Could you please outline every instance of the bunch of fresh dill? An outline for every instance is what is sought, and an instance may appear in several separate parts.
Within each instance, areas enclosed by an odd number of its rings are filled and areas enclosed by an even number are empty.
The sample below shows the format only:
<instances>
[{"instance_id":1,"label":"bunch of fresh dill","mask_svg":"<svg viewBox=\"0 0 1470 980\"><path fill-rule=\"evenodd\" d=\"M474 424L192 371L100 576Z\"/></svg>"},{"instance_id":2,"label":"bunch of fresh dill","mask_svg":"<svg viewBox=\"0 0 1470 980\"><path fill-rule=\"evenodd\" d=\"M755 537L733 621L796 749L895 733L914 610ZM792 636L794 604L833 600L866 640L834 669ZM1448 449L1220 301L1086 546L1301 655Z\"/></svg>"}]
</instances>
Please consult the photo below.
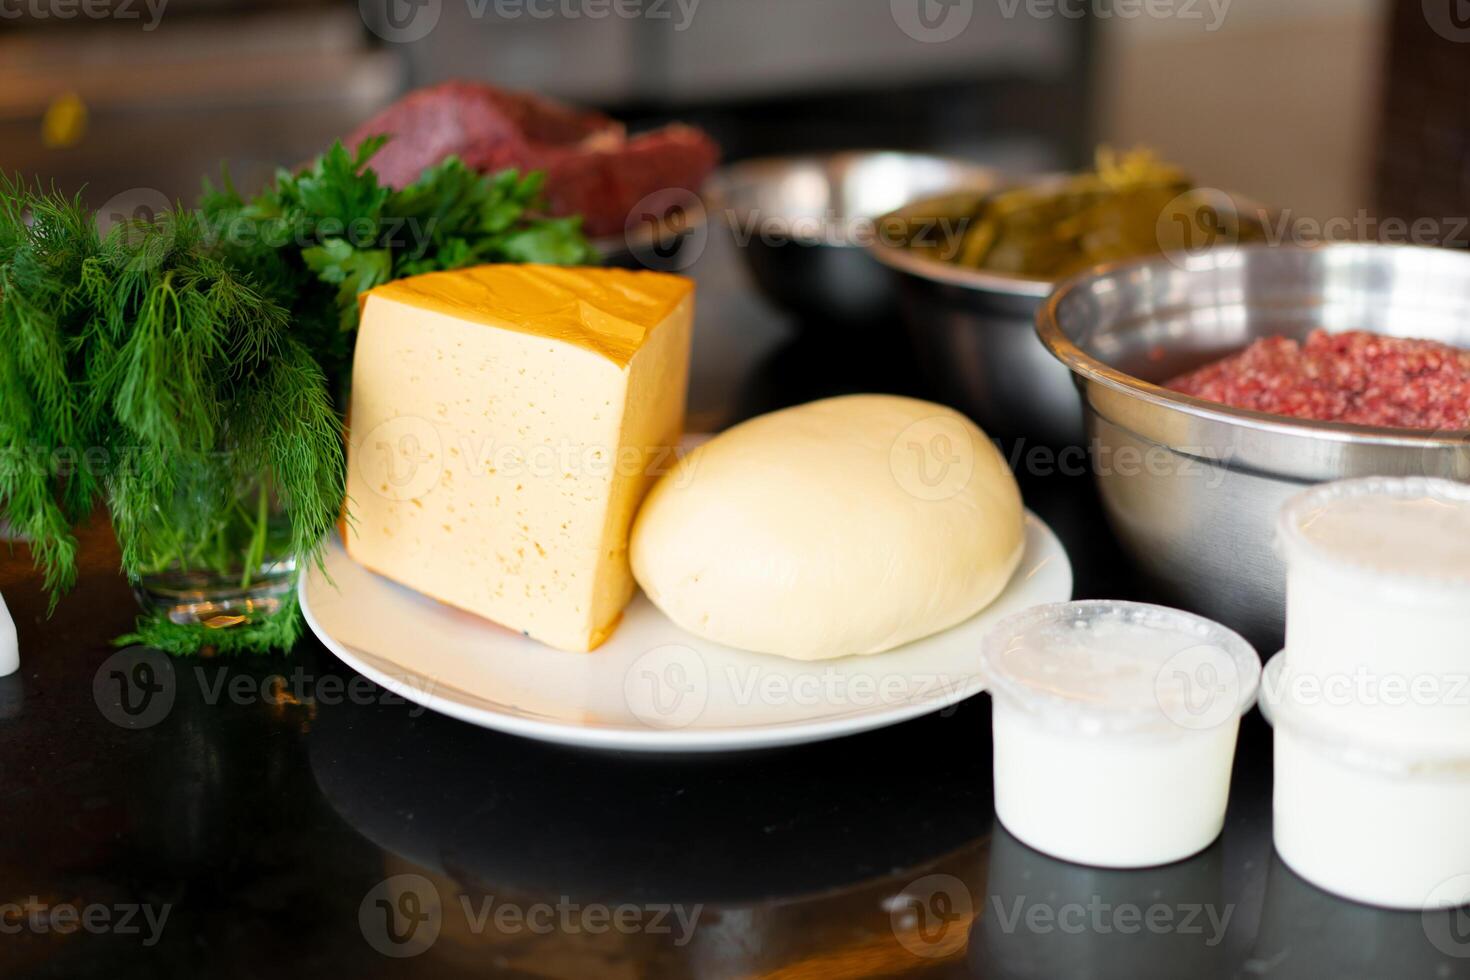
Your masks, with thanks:
<instances>
[{"instance_id":1,"label":"bunch of fresh dill","mask_svg":"<svg viewBox=\"0 0 1470 980\"><path fill-rule=\"evenodd\" d=\"M212 249L203 222L195 212L175 208L152 221L120 224L104 237L79 199L0 181L0 434L0 506L12 526L28 538L54 603L77 577L75 526L104 501L120 544L123 569L132 579L178 563L187 568L191 549L217 538L221 522L238 504L240 492L267 475L289 521L289 552L305 559L315 554L340 509L345 479L340 424L315 355L293 331L288 312ZM145 621L148 639L179 653L198 645ZM257 646L248 626L225 645ZM272 639L295 639L276 624Z\"/></svg>"},{"instance_id":2,"label":"bunch of fresh dill","mask_svg":"<svg viewBox=\"0 0 1470 980\"><path fill-rule=\"evenodd\" d=\"M104 503L120 545L123 571L132 582L167 570L230 572L246 587L266 555L290 554L300 567L315 558L342 508L345 476L341 413L361 292L392 278L490 261L595 262L577 218L538 218L541 175L479 175L452 158L429 169L415 185L396 191L380 186L368 163L382 142L370 140L352 155L339 144L299 173L281 172L269 188L247 201L231 187L209 189L198 211L175 208L151 221L123 223L104 236L81 201L0 177L0 513L30 544L54 604L78 576L75 526ZM300 634L300 617L292 591L277 613L226 629L172 622L163 612L145 615L125 642L143 642L181 655L209 648L225 653L289 648Z\"/></svg>"}]
</instances>

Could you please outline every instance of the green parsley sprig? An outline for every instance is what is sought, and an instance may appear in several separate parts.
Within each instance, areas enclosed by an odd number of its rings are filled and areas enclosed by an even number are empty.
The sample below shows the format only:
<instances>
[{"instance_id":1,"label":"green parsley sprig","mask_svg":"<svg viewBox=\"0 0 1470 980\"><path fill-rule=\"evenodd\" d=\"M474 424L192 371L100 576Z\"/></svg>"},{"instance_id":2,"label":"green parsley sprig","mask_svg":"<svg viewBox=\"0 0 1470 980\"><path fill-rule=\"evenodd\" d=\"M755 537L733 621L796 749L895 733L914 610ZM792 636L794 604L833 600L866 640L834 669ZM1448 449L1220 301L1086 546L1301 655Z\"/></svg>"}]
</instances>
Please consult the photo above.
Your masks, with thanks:
<instances>
[{"instance_id":1,"label":"green parsley sprig","mask_svg":"<svg viewBox=\"0 0 1470 980\"><path fill-rule=\"evenodd\" d=\"M595 264L599 257L581 231L581 217L540 217L544 174L509 171L487 176L471 170L456 156L427 168L415 183L398 191L380 185L369 163L386 139L366 139L353 154L339 143L298 174L281 170L270 187L247 202L226 177L219 189L207 184L200 210L224 252L253 275L267 293L291 311L294 327L306 334L323 367L334 383L346 378L361 293L391 279L494 262L540 263L566 265Z\"/></svg>"}]
</instances>

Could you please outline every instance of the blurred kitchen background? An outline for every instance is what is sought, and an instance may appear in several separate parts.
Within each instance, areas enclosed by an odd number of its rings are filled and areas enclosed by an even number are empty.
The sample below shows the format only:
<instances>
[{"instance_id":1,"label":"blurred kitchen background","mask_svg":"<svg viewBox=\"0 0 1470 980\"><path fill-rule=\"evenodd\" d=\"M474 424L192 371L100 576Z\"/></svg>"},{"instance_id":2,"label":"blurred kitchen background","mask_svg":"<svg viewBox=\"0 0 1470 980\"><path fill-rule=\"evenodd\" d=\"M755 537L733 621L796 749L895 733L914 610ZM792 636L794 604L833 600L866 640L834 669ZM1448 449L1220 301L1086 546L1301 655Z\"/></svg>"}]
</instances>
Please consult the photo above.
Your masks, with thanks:
<instances>
[{"instance_id":1,"label":"blurred kitchen background","mask_svg":"<svg viewBox=\"0 0 1470 980\"><path fill-rule=\"evenodd\" d=\"M92 204L139 185L192 201L203 175L227 162L243 188L255 186L278 165L300 162L409 87L450 77L474 77L593 105L639 125L679 118L707 127L730 158L862 145L934 149L1026 172L1078 165L1098 141L1151 145L1204 181L1324 219L1376 204L1396 213L1465 214L1470 187L1466 137L1470 23L1455 19L1457 0L1446 0L1442 25L1416 0L1180 0L1169 17L1139 15L1141 0L642 0L643 17L589 16L595 4L545 0L0 0L0 167L86 189ZM937 14L970 13L962 30L938 43L904 20L921 3ZM409 41L395 25L438 13L427 36Z\"/></svg>"}]
</instances>

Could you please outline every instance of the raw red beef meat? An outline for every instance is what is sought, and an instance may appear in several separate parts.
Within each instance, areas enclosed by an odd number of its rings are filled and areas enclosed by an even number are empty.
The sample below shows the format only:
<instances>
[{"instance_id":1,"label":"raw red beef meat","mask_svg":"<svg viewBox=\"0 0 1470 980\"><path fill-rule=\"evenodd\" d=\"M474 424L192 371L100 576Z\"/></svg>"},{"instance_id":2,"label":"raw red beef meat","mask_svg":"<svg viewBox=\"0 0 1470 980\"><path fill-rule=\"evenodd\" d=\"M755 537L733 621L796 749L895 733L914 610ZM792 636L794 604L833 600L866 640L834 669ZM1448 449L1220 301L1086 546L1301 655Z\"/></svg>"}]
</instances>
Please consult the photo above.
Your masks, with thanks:
<instances>
[{"instance_id":1,"label":"raw red beef meat","mask_svg":"<svg viewBox=\"0 0 1470 980\"><path fill-rule=\"evenodd\" d=\"M1332 334L1317 329L1303 343L1281 336L1259 339L1243 351L1168 382L1167 387L1186 394L1235 407L1305 419L1430 430L1470 430L1470 352L1436 342L1385 336L1359 330Z\"/></svg>"},{"instance_id":2,"label":"raw red beef meat","mask_svg":"<svg viewBox=\"0 0 1470 980\"><path fill-rule=\"evenodd\" d=\"M411 92L361 125L345 141L350 149L371 135L386 134L393 138L372 160L381 181L398 188L413 182L423 169L455 153L471 167L487 173L511 167L547 172L546 194L552 215L582 213L586 233L593 237L621 234L635 204L650 193L677 188L696 192L718 160L718 148L702 131L678 124L628 138L622 125L599 113L578 109L530 94L503 90L481 83L452 81Z\"/></svg>"}]
</instances>

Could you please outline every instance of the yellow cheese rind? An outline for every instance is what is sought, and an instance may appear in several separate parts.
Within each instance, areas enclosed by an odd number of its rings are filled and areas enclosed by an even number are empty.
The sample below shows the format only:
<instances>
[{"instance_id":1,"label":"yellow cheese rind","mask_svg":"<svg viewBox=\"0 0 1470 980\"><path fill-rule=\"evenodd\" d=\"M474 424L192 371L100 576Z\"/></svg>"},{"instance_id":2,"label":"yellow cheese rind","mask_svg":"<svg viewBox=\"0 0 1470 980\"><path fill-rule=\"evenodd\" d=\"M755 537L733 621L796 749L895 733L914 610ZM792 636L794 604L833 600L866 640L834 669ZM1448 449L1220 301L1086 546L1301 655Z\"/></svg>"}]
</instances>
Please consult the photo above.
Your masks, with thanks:
<instances>
[{"instance_id":1,"label":"yellow cheese rind","mask_svg":"<svg viewBox=\"0 0 1470 980\"><path fill-rule=\"evenodd\" d=\"M371 292L366 299L356 348L350 416L347 549L359 563L412 588L565 650L592 650L610 633L635 589L628 565L628 537L635 510L659 471L650 462L668 456L682 434L693 304L692 284L675 276L598 269L558 270L530 277L536 284L524 290L526 266L492 266L403 280ZM548 307L546 282L577 299L570 305ZM475 294L498 297L491 307L463 308ZM637 339L625 358L616 352Z\"/></svg>"},{"instance_id":2,"label":"yellow cheese rind","mask_svg":"<svg viewBox=\"0 0 1470 980\"><path fill-rule=\"evenodd\" d=\"M542 265L490 265L399 279L373 289L369 295L487 325L559 340L604 356L624 367L644 344L650 331L670 316L693 292L693 282L682 277L651 272L611 269L592 270Z\"/></svg>"}]
</instances>

